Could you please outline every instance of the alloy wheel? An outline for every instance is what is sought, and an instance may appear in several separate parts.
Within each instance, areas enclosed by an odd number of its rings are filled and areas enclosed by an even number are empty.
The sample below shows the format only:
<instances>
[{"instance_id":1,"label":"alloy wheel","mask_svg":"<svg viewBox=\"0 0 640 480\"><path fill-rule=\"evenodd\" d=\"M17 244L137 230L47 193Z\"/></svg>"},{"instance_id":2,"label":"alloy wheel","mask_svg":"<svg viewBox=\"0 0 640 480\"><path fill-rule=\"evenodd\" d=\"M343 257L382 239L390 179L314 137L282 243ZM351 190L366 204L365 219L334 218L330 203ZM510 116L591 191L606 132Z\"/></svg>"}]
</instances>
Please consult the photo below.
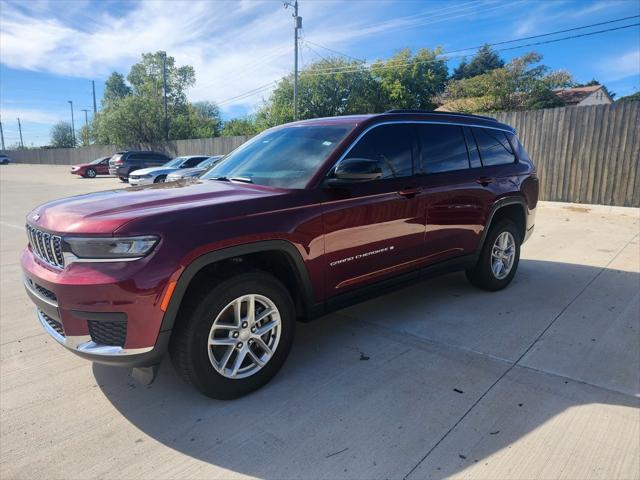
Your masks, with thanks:
<instances>
[{"instance_id":1,"label":"alloy wheel","mask_svg":"<svg viewBox=\"0 0 640 480\"><path fill-rule=\"evenodd\" d=\"M491 259L491 269L494 276L499 280L506 278L510 273L514 263L516 253L515 240L512 234L508 231L503 231L496 239L492 248Z\"/></svg>"},{"instance_id":2,"label":"alloy wheel","mask_svg":"<svg viewBox=\"0 0 640 480\"><path fill-rule=\"evenodd\" d=\"M278 346L281 332L281 320L279 311L273 301L263 295L253 294L248 294L237 298L229 303L216 317L210 330L207 345L209 360L216 371L225 377L232 379L239 379L248 377L260 371L269 361L273 356Z\"/></svg>"}]
</instances>

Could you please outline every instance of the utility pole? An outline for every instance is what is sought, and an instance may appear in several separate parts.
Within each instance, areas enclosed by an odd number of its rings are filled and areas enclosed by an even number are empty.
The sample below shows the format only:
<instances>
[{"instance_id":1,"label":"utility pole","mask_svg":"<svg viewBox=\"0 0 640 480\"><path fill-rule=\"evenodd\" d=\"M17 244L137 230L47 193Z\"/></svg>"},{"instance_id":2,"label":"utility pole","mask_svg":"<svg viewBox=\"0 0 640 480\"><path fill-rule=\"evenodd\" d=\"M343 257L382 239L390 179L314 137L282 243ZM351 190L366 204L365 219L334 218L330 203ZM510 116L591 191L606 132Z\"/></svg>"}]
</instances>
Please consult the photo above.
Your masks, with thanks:
<instances>
[{"instance_id":1,"label":"utility pole","mask_svg":"<svg viewBox=\"0 0 640 480\"><path fill-rule=\"evenodd\" d=\"M96 96L95 91L95 81L92 80L92 84L93 100L93 107L94 117L97 112Z\"/></svg>"},{"instance_id":2,"label":"utility pole","mask_svg":"<svg viewBox=\"0 0 640 480\"><path fill-rule=\"evenodd\" d=\"M0 132L1 146L1 150L4 151L5 149L5 144L3 130L2 123L0 119Z\"/></svg>"},{"instance_id":3,"label":"utility pole","mask_svg":"<svg viewBox=\"0 0 640 480\"><path fill-rule=\"evenodd\" d=\"M288 1L284 3L285 8L293 7L294 11L292 15L294 19L294 84L293 101L294 121L298 119L298 41L299 37L298 33L302 26L302 18L298 14L298 0Z\"/></svg>"},{"instance_id":4,"label":"utility pole","mask_svg":"<svg viewBox=\"0 0 640 480\"><path fill-rule=\"evenodd\" d=\"M20 140L21 149L24 149L23 139L21 127L21 123L19 117L17 118L19 130Z\"/></svg>"},{"instance_id":5,"label":"utility pole","mask_svg":"<svg viewBox=\"0 0 640 480\"><path fill-rule=\"evenodd\" d=\"M82 110L85 114L85 122L86 132L85 130L86 137L87 145L90 143L89 138L89 133L88 118L88 114L89 110L87 109L82 109L81 112ZM81 139L84 147L85 137L82 137Z\"/></svg>"},{"instance_id":6,"label":"utility pole","mask_svg":"<svg viewBox=\"0 0 640 480\"><path fill-rule=\"evenodd\" d=\"M75 130L74 117L73 107L73 103L70 99L68 102L70 105L71 112L72 130L73 147L75 148L76 144Z\"/></svg>"},{"instance_id":7,"label":"utility pole","mask_svg":"<svg viewBox=\"0 0 640 480\"><path fill-rule=\"evenodd\" d=\"M163 57L163 85L164 107L164 122L165 138L168 142L169 138L169 125L168 121L167 100L167 77L166 79L167 72L166 70L167 54L165 50Z\"/></svg>"}]
</instances>

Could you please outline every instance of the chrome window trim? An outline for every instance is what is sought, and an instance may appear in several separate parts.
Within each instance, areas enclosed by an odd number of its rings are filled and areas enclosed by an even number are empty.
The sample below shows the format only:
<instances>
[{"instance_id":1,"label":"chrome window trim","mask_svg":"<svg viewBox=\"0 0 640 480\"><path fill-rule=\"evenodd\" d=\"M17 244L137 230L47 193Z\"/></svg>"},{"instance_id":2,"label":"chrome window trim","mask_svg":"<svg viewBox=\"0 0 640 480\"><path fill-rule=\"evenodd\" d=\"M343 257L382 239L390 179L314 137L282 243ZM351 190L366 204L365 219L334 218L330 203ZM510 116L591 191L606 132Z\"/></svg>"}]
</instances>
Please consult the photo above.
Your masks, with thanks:
<instances>
[{"instance_id":1,"label":"chrome window trim","mask_svg":"<svg viewBox=\"0 0 640 480\"><path fill-rule=\"evenodd\" d=\"M484 128L496 130L516 135L515 129L476 124L457 122L450 122L431 120L389 120L371 125L362 131L343 153L339 158L328 170L325 174L325 179L350 152L361 139L370 131L380 126L395 124L427 124L448 125L466 127Z\"/></svg>"}]
</instances>

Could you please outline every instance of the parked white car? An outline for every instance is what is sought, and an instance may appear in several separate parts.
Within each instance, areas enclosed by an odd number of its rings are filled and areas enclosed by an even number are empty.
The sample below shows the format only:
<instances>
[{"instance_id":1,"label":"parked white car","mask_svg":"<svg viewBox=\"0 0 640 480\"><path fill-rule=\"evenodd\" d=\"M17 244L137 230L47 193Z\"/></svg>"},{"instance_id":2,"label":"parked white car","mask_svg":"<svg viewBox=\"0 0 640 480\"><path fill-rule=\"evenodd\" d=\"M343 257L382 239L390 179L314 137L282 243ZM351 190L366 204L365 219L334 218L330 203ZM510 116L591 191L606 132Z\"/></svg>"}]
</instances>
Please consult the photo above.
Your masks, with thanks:
<instances>
[{"instance_id":1,"label":"parked white car","mask_svg":"<svg viewBox=\"0 0 640 480\"><path fill-rule=\"evenodd\" d=\"M166 179L167 182L190 178L196 178L213 166L219 162L224 156L221 155L210 157L203 161L199 163L196 167L192 168L181 169L169 174Z\"/></svg>"},{"instance_id":2,"label":"parked white car","mask_svg":"<svg viewBox=\"0 0 640 480\"><path fill-rule=\"evenodd\" d=\"M167 175L180 169L187 168L191 168L196 166L201 162L209 158L207 155L197 155L195 156L186 156L176 157L163 165L156 167L152 167L133 171L129 176L129 184L134 186L165 182Z\"/></svg>"}]
</instances>

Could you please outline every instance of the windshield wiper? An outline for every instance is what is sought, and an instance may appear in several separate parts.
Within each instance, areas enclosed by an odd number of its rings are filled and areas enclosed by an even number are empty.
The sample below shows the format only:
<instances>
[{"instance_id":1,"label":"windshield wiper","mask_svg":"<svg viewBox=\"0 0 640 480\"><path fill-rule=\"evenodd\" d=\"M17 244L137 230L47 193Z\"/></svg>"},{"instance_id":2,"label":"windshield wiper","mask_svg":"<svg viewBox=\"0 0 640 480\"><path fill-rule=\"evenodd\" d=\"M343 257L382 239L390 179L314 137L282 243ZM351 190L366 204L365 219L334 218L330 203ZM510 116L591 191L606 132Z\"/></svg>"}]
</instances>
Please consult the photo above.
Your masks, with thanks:
<instances>
[{"instance_id":1,"label":"windshield wiper","mask_svg":"<svg viewBox=\"0 0 640 480\"><path fill-rule=\"evenodd\" d=\"M224 176L221 176L217 177L213 177L209 178L209 180L226 181L230 181L230 179Z\"/></svg>"},{"instance_id":2,"label":"windshield wiper","mask_svg":"<svg viewBox=\"0 0 640 480\"><path fill-rule=\"evenodd\" d=\"M231 177L227 180L233 181L245 183L253 183L252 179L247 177Z\"/></svg>"}]
</instances>

